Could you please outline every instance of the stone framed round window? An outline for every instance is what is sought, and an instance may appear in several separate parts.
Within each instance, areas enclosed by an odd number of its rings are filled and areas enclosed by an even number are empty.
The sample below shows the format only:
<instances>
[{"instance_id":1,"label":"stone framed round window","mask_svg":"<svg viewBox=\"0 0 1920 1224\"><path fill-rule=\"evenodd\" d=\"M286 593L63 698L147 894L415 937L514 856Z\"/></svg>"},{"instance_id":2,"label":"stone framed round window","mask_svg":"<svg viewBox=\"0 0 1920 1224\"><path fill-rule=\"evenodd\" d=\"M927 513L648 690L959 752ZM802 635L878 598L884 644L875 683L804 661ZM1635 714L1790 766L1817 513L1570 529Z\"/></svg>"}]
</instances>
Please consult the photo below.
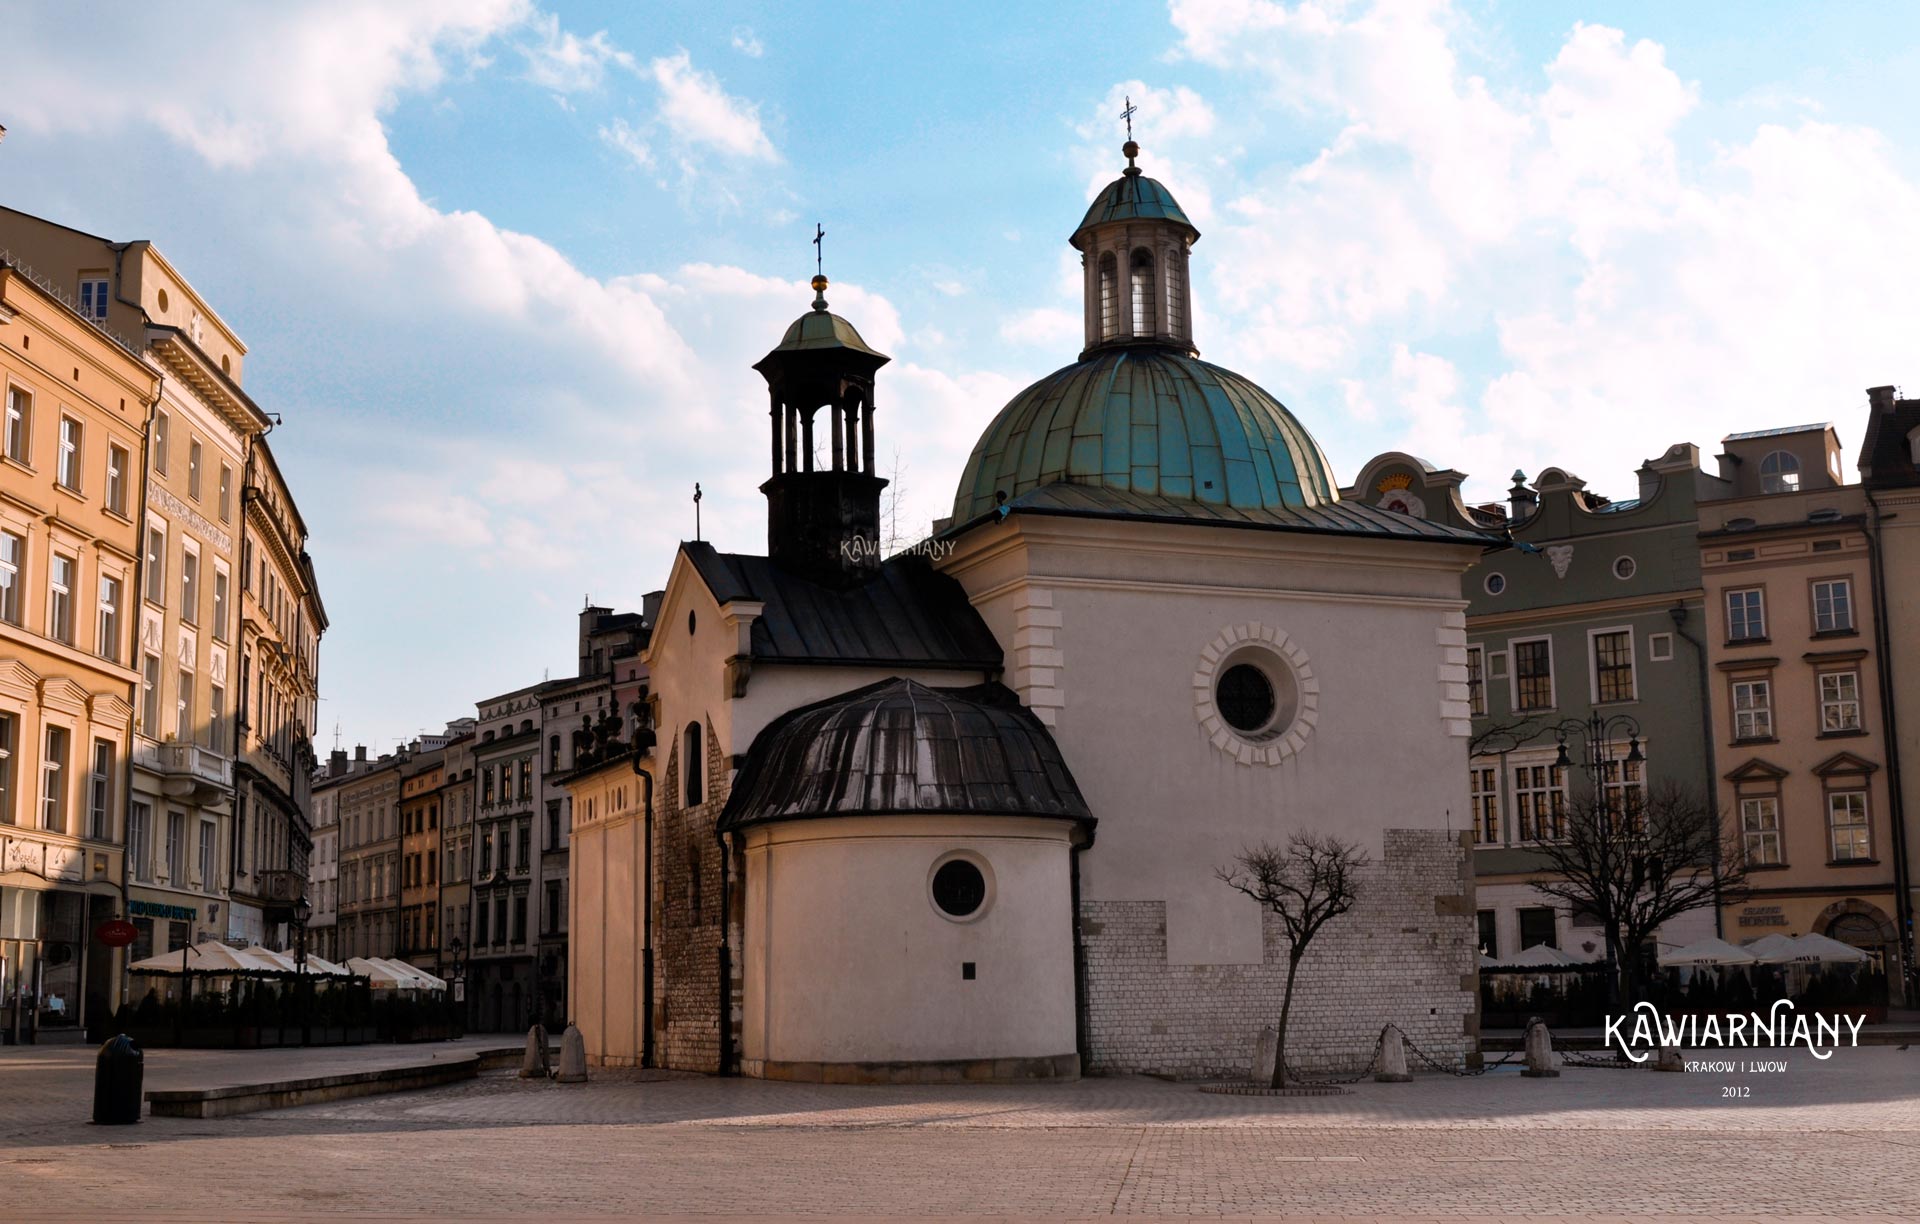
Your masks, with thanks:
<instances>
[{"instance_id":1,"label":"stone framed round window","mask_svg":"<svg viewBox=\"0 0 1920 1224\"><path fill-rule=\"evenodd\" d=\"M1620 580L1628 580L1634 577L1637 571L1637 562L1630 556L1623 555L1616 558L1612 568L1613 575Z\"/></svg>"},{"instance_id":2,"label":"stone framed round window","mask_svg":"<svg viewBox=\"0 0 1920 1224\"><path fill-rule=\"evenodd\" d=\"M940 916L954 922L971 922L983 916L991 907L994 896L994 881L990 866L978 855L964 851L954 851L941 856L930 866L927 882L929 901Z\"/></svg>"},{"instance_id":3,"label":"stone framed round window","mask_svg":"<svg viewBox=\"0 0 1920 1224\"><path fill-rule=\"evenodd\" d=\"M1483 588L1487 594L1496 596L1502 594L1506 587L1506 580L1503 574L1496 572L1487 575L1483 583Z\"/></svg>"},{"instance_id":4,"label":"stone framed round window","mask_svg":"<svg viewBox=\"0 0 1920 1224\"><path fill-rule=\"evenodd\" d=\"M1305 651L1281 630L1255 622L1226 629L1203 649L1193 677L1195 713L1203 733L1216 748L1246 765L1276 765L1302 750L1317 723L1319 685Z\"/></svg>"}]
</instances>

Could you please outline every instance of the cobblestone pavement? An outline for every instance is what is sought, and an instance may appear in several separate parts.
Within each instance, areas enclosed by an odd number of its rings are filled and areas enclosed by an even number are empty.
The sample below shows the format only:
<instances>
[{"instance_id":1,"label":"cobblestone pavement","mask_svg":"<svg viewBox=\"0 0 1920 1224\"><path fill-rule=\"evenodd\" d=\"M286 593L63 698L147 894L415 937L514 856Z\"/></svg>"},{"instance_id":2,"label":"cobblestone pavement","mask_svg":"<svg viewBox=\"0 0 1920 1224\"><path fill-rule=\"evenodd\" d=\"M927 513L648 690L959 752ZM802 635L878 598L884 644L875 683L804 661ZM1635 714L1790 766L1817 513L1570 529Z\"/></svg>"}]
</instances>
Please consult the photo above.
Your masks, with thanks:
<instances>
[{"instance_id":1,"label":"cobblestone pavement","mask_svg":"<svg viewBox=\"0 0 1920 1224\"><path fill-rule=\"evenodd\" d=\"M1786 1071L1676 1074L1568 1067L1558 1079L1526 1080L1508 1067L1473 1080L1423 1076L1410 1085L1359 1084L1347 1097L1227 1097L1143 1077L1022 1086L840 1087L609 1072L582 1086L524 1082L501 1072L448 1088L217 1120L159 1119L109 1131L84 1126L90 1085L67 1052L61 1067L38 1051L0 1053L0 1218L29 1203L34 1218L208 1219L490 1217L733 1213L1086 1217L1109 1214L1504 1220L1545 1216L1634 1221L1678 1214L1713 1221L1815 1217L1920 1220L1920 1052L1869 1047L1818 1061L1802 1050L1785 1055ZM152 1077L179 1080L178 1052L154 1051ZM1712 1056L1738 1063L1782 1058L1770 1052Z\"/></svg>"}]
</instances>

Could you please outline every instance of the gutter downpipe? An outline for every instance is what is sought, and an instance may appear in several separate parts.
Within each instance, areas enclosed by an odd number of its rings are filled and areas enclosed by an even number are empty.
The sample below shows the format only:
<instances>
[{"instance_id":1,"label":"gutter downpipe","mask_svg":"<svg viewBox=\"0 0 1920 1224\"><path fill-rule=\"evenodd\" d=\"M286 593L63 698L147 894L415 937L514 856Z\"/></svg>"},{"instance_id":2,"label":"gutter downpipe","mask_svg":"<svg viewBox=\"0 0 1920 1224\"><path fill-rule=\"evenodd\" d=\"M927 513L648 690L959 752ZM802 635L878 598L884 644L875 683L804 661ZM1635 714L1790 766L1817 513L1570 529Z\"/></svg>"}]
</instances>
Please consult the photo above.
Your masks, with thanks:
<instances>
[{"instance_id":1,"label":"gutter downpipe","mask_svg":"<svg viewBox=\"0 0 1920 1224\"><path fill-rule=\"evenodd\" d=\"M143 612L144 604L148 490L151 470L149 449L154 418L163 395L165 375L158 375L154 399L146 405L146 416L142 431L140 495L133 581L128 600L130 611ZM128 661L137 674L127 729L127 765L123 799L122 868L119 888L122 902L122 916L130 920L130 876L132 868L129 858L137 725L143 707L140 692L144 676L135 656ZM138 655L140 617L129 615L131 656ZM126 1002L126 972L123 965L122 998Z\"/></svg>"},{"instance_id":2,"label":"gutter downpipe","mask_svg":"<svg viewBox=\"0 0 1920 1224\"><path fill-rule=\"evenodd\" d=\"M652 873L654 812L653 808L654 780L651 772L640 767L641 754L636 743L633 771L643 782L644 829L642 906L643 922L642 975L643 981L641 1066L646 1069L655 1066L653 913L653 892Z\"/></svg>"},{"instance_id":3,"label":"gutter downpipe","mask_svg":"<svg viewBox=\"0 0 1920 1224\"><path fill-rule=\"evenodd\" d=\"M1701 715L1702 741L1706 788L1704 798L1715 813L1716 834L1713 844L1713 861L1716 882L1714 912L1715 938L1724 938L1724 913L1720 900L1718 883L1722 841L1724 833L1719 808L1717 765L1711 714L1711 696L1706 647L1703 640L1697 639L1684 628L1689 611L1683 599L1668 609L1676 633L1692 647L1696 655L1698 687L1702 704Z\"/></svg>"},{"instance_id":4,"label":"gutter downpipe","mask_svg":"<svg viewBox=\"0 0 1920 1224\"><path fill-rule=\"evenodd\" d=\"M1090 1056L1090 1032L1085 949L1082 928L1081 854L1095 843L1096 827L1089 824L1083 827L1084 840L1076 840L1070 844L1070 886L1072 913L1072 945L1076 1022L1076 1051L1079 1064L1078 1073L1085 1076Z\"/></svg>"},{"instance_id":5,"label":"gutter downpipe","mask_svg":"<svg viewBox=\"0 0 1920 1224\"><path fill-rule=\"evenodd\" d=\"M716 827L715 836L720 848L721 889L720 896L721 916L720 939L718 947L719 995L718 1076L734 1075L733 1031L731 1025L731 987L732 953L730 942L730 884L732 857L729 833Z\"/></svg>"},{"instance_id":6,"label":"gutter downpipe","mask_svg":"<svg viewBox=\"0 0 1920 1224\"><path fill-rule=\"evenodd\" d=\"M1875 621L1876 671L1886 749L1895 871L1897 937L1902 964L1902 994L1911 1006L1913 993L1910 988L1915 979L1911 867L1906 835L1900 744L1892 679L1888 621L1887 595L1880 537L1882 515L1870 491L1867 495L1869 511L1867 538Z\"/></svg>"}]
</instances>

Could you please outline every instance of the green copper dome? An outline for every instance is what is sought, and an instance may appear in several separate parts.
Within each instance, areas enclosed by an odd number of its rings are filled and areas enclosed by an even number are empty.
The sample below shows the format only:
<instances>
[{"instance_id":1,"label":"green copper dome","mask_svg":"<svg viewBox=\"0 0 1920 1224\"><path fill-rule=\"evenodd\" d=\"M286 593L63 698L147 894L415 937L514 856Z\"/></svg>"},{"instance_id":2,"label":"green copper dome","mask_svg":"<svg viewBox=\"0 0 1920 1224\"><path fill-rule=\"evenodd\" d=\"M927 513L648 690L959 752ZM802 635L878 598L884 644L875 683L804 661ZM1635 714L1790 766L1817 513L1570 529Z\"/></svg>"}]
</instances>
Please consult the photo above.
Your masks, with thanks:
<instances>
[{"instance_id":1,"label":"green copper dome","mask_svg":"<svg viewBox=\"0 0 1920 1224\"><path fill-rule=\"evenodd\" d=\"M1304 427L1271 395L1244 377L1162 345L1137 345L1099 350L1033 384L1015 397L989 425L968 460L953 506L956 524L995 510L1002 492L1009 498L1053 484L1088 485L1185 502L1206 506L1247 510L1313 507L1338 502L1337 486L1322 451Z\"/></svg>"},{"instance_id":2,"label":"green copper dome","mask_svg":"<svg viewBox=\"0 0 1920 1224\"><path fill-rule=\"evenodd\" d=\"M1120 177L1106 187L1093 201L1071 240L1076 247L1080 246L1080 237L1090 228L1109 222L1139 220L1166 220L1184 226L1189 232L1189 240L1197 238L1199 233L1168 189L1156 180L1145 177L1137 167L1130 166Z\"/></svg>"},{"instance_id":3,"label":"green copper dome","mask_svg":"<svg viewBox=\"0 0 1920 1224\"><path fill-rule=\"evenodd\" d=\"M884 356L869 346L849 321L825 310L824 303L819 307L800 317L790 325L774 352L813 351L828 349L849 349L886 360Z\"/></svg>"}]
</instances>

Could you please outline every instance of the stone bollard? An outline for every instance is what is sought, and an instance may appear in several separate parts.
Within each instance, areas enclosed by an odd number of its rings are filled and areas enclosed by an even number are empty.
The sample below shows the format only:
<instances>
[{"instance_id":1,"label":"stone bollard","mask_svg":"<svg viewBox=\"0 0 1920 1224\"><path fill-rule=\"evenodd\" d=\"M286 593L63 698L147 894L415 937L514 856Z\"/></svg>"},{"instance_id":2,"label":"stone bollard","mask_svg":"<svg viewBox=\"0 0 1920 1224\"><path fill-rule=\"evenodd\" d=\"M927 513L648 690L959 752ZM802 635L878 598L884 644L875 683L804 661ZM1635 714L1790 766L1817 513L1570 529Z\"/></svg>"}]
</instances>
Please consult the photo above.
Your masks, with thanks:
<instances>
[{"instance_id":1,"label":"stone bollard","mask_svg":"<svg viewBox=\"0 0 1920 1224\"><path fill-rule=\"evenodd\" d=\"M1381 1044L1377 1070L1374 1076L1376 1083L1402 1083L1411 1082L1413 1077L1409 1074L1404 1036L1396 1026L1388 1025L1385 1029Z\"/></svg>"},{"instance_id":2,"label":"stone bollard","mask_svg":"<svg viewBox=\"0 0 1920 1224\"><path fill-rule=\"evenodd\" d=\"M556 1080L561 1083L577 1083L586 1082L588 1078L583 1035L577 1025L569 1024L562 1037L560 1060Z\"/></svg>"},{"instance_id":3,"label":"stone bollard","mask_svg":"<svg viewBox=\"0 0 1920 1224\"><path fill-rule=\"evenodd\" d=\"M1251 1079L1257 1085L1271 1084L1277 1055L1277 1029L1271 1025L1262 1029L1257 1037Z\"/></svg>"},{"instance_id":4,"label":"stone bollard","mask_svg":"<svg viewBox=\"0 0 1920 1224\"><path fill-rule=\"evenodd\" d=\"M1544 1023L1536 1018L1529 1022L1525 1037L1525 1065L1522 1071L1522 1076L1539 1078L1560 1076L1559 1070L1553 1066L1553 1052L1550 1032Z\"/></svg>"},{"instance_id":5,"label":"stone bollard","mask_svg":"<svg viewBox=\"0 0 1920 1224\"><path fill-rule=\"evenodd\" d=\"M547 1032L541 1024L534 1024L528 1033L520 1078L548 1078L550 1071Z\"/></svg>"},{"instance_id":6,"label":"stone bollard","mask_svg":"<svg viewBox=\"0 0 1920 1224\"><path fill-rule=\"evenodd\" d=\"M1663 1072L1684 1072L1685 1068L1684 1063L1680 1050L1674 1047L1659 1047L1654 1069Z\"/></svg>"}]
</instances>

